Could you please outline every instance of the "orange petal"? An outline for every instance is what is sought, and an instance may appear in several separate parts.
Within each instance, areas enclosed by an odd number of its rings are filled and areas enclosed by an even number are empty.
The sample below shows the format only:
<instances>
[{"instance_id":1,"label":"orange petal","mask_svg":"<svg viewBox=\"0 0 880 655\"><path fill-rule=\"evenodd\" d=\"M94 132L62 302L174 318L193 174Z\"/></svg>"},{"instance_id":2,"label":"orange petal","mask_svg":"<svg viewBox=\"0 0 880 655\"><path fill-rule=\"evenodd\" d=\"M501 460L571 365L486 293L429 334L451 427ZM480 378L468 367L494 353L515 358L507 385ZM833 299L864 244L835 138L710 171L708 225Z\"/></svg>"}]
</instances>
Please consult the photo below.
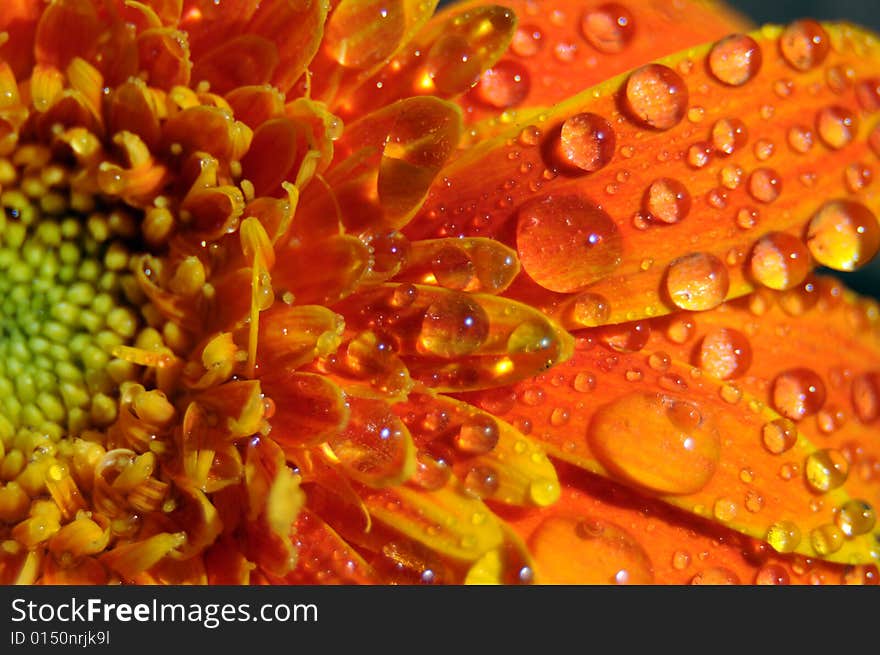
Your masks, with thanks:
<instances>
[{"instance_id":1,"label":"orange petal","mask_svg":"<svg viewBox=\"0 0 880 655\"><path fill-rule=\"evenodd\" d=\"M507 294L551 310L583 293L608 305L599 323L614 323L668 313L676 309L703 310L753 290L754 283L741 264L754 242L772 230L803 236L817 261L844 270L866 262L880 243L880 231L873 216L880 202L864 176L844 174L850 165L871 168L871 107L858 104L856 88L875 70L880 53L873 37L851 26L796 23L788 28L768 27L717 46L742 51L743 70L710 63L715 43L680 53L590 89L542 113L518 116L514 126L496 138L471 147L441 172L442 186L437 183L417 218L404 230L411 240L432 236L493 236L518 249L524 272ZM816 43L832 45L827 51L816 46L816 61L802 71L779 53L780 44L804 36L806 30L816 30Z\"/></svg>"},{"instance_id":2,"label":"orange petal","mask_svg":"<svg viewBox=\"0 0 880 655\"><path fill-rule=\"evenodd\" d=\"M562 497L556 504L540 511L523 512L501 511L501 515L526 542L533 554L537 582L553 584L635 584L649 582L660 584L756 584L765 585L846 583L857 578L875 580L878 576L874 565L844 566L798 555L783 555L775 552L767 544L748 538L592 475L560 464L560 473L564 483Z\"/></svg>"},{"instance_id":3,"label":"orange petal","mask_svg":"<svg viewBox=\"0 0 880 655\"><path fill-rule=\"evenodd\" d=\"M549 107L574 94L646 62L733 32L750 29L748 21L719 2L698 0L671 3L661 0L641 0L633 2L587 4L578 0L554 1L550 6L530 0L507 0L504 4L517 14L518 24L510 48L501 59L484 73L475 87L459 99L468 123L491 119L503 111L527 111L531 107ZM464 3L464 8L479 4L473 1ZM499 128L510 121L495 121Z\"/></svg>"},{"instance_id":4,"label":"orange petal","mask_svg":"<svg viewBox=\"0 0 880 655\"><path fill-rule=\"evenodd\" d=\"M861 327L862 336L854 341L851 316L860 316L867 326L877 323L866 310L847 306L823 329L813 325L828 313L794 319L778 310L765 329L763 319L724 307L714 312L668 318L667 338L661 337L663 322L639 323L581 333L573 359L547 374L515 386L515 398L494 392L465 396L544 444L552 455L663 498L667 502L768 542L782 552L796 552L844 563L871 562L877 555L870 509L859 509L878 504L878 489L870 429L849 418L832 437L816 427L815 421L834 374L842 387L817 424L826 425L841 421L840 412L850 413L851 384L841 382L876 369L878 359L875 327ZM706 341L693 337L684 348L666 339L681 339L708 316L708 326L742 327L744 344L723 345L724 337L717 337L702 370L684 364ZM725 382L708 371L729 370L745 348L751 349L752 368L745 377ZM853 359L834 354L839 343L853 343ZM857 401L864 407L874 388L863 386ZM795 425L791 418L800 410L806 417ZM860 471L847 479L846 469L852 465ZM657 326L657 336L649 337L650 325ZM741 325L729 319L739 314ZM699 337L710 332L702 326Z\"/></svg>"}]
</instances>

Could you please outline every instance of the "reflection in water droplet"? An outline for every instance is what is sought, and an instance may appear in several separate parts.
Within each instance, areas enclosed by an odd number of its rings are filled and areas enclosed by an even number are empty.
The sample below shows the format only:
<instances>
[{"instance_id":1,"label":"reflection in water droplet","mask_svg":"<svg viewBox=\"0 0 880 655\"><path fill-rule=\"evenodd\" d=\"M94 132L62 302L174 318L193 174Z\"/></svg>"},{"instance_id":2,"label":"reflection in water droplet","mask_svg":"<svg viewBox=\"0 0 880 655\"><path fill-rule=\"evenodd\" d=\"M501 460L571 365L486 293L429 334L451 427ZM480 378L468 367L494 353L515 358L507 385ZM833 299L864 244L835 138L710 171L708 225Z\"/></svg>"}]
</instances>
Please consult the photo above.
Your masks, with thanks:
<instances>
[{"instance_id":1,"label":"reflection in water droplet","mask_svg":"<svg viewBox=\"0 0 880 655\"><path fill-rule=\"evenodd\" d=\"M796 125L791 127L787 134L787 141L792 150L798 153L803 154L807 153L813 146L813 135L810 129L805 127Z\"/></svg>"},{"instance_id":2,"label":"reflection in water droplet","mask_svg":"<svg viewBox=\"0 0 880 655\"><path fill-rule=\"evenodd\" d=\"M785 29L780 38L779 43L782 54L787 63L797 70L805 71L815 67L822 63L827 56L830 48L829 38L827 33L820 23L811 19L804 19L793 22Z\"/></svg>"},{"instance_id":3,"label":"reflection in water droplet","mask_svg":"<svg viewBox=\"0 0 880 655\"><path fill-rule=\"evenodd\" d=\"M759 239L753 246L750 261L750 271L757 282L771 289L784 290L792 288L803 282L811 268L811 259L806 247L800 239L788 233L780 232L770 232Z\"/></svg>"},{"instance_id":4,"label":"reflection in water droplet","mask_svg":"<svg viewBox=\"0 0 880 655\"><path fill-rule=\"evenodd\" d=\"M784 567L779 564L768 564L760 568L756 574L755 585L765 585L782 586L790 584L790 576Z\"/></svg>"},{"instance_id":5,"label":"reflection in water droplet","mask_svg":"<svg viewBox=\"0 0 880 655\"><path fill-rule=\"evenodd\" d=\"M483 72L474 91L476 98L486 105L499 109L505 109L517 106L523 102L528 95L530 87L530 75L524 66L512 60L502 60Z\"/></svg>"},{"instance_id":6,"label":"reflection in water droplet","mask_svg":"<svg viewBox=\"0 0 880 655\"><path fill-rule=\"evenodd\" d=\"M734 118L725 118L717 121L713 126L711 134L712 140L712 144L717 152L721 155L730 155L738 149L744 146L749 138L745 124L741 120Z\"/></svg>"},{"instance_id":7,"label":"reflection in water droplet","mask_svg":"<svg viewBox=\"0 0 880 655\"><path fill-rule=\"evenodd\" d=\"M602 325L606 323L610 315L611 307L607 300L601 295L588 292L584 292L576 297L571 309L571 319L580 325L586 327L592 327Z\"/></svg>"},{"instance_id":8,"label":"reflection in water droplet","mask_svg":"<svg viewBox=\"0 0 880 655\"><path fill-rule=\"evenodd\" d=\"M846 536L851 537L868 533L873 529L876 522L876 513L872 506L863 500L850 500L840 507L836 518L837 526L843 531Z\"/></svg>"},{"instance_id":9,"label":"reflection in water droplet","mask_svg":"<svg viewBox=\"0 0 880 655\"><path fill-rule=\"evenodd\" d=\"M616 225L609 215L595 204L578 196L549 196L531 201L520 209L517 226L517 249L523 268L540 285L550 290L565 293L579 290L610 273L620 264L622 253L622 240Z\"/></svg>"},{"instance_id":10,"label":"reflection in water droplet","mask_svg":"<svg viewBox=\"0 0 880 655\"><path fill-rule=\"evenodd\" d=\"M780 414L796 422L807 416L817 413L825 402L826 394L825 385L819 375L809 368L794 368L779 374L773 381L771 394L773 406Z\"/></svg>"},{"instance_id":11,"label":"reflection in water droplet","mask_svg":"<svg viewBox=\"0 0 880 655\"><path fill-rule=\"evenodd\" d=\"M759 202L766 203L771 203L778 197L782 187L780 178L776 171L770 168L758 168L753 171L749 177L748 184L748 190L750 195Z\"/></svg>"},{"instance_id":12,"label":"reflection in water droplet","mask_svg":"<svg viewBox=\"0 0 880 655\"><path fill-rule=\"evenodd\" d=\"M618 3L606 3L586 11L581 20L581 32L586 40L599 51L605 53L617 53L623 50L633 38L635 31L635 25L631 14L626 7Z\"/></svg>"},{"instance_id":13,"label":"reflection in water droplet","mask_svg":"<svg viewBox=\"0 0 880 655\"><path fill-rule=\"evenodd\" d=\"M552 516L542 521L529 540L529 548L541 574L541 582L549 584L651 584L654 580L652 565L650 559L636 539L622 528L611 522L585 517L565 516ZM560 553L577 553L577 557L560 557Z\"/></svg>"},{"instance_id":14,"label":"reflection in water droplet","mask_svg":"<svg viewBox=\"0 0 880 655\"><path fill-rule=\"evenodd\" d=\"M860 203L848 200L833 200L824 204L812 218L808 227L807 244L810 251L819 263L835 270L852 271L870 261L880 248L880 225L872 212Z\"/></svg>"},{"instance_id":15,"label":"reflection in water droplet","mask_svg":"<svg viewBox=\"0 0 880 655\"><path fill-rule=\"evenodd\" d=\"M810 542L813 549L819 556L826 556L835 553L842 547L845 540L845 535L841 529L835 525L829 524L818 527L811 531L810 536Z\"/></svg>"},{"instance_id":16,"label":"reflection in water droplet","mask_svg":"<svg viewBox=\"0 0 880 655\"><path fill-rule=\"evenodd\" d=\"M839 451L832 449L824 449L811 453L805 460L804 471L808 484L815 490L823 493L842 486L847 479L849 466L847 461Z\"/></svg>"},{"instance_id":17,"label":"reflection in water droplet","mask_svg":"<svg viewBox=\"0 0 880 655\"><path fill-rule=\"evenodd\" d=\"M694 253L675 260L670 264L666 274L666 290L673 304L682 309L697 311L712 309L722 303L729 289L729 275L726 267L716 256L705 253Z\"/></svg>"},{"instance_id":18,"label":"reflection in water droplet","mask_svg":"<svg viewBox=\"0 0 880 655\"><path fill-rule=\"evenodd\" d=\"M765 539L777 552L784 553L794 552L801 540L801 534L800 530L793 522L784 520L774 523L768 530Z\"/></svg>"},{"instance_id":19,"label":"reflection in water droplet","mask_svg":"<svg viewBox=\"0 0 880 655\"><path fill-rule=\"evenodd\" d=\"M556 158L563 167L589 172L595 172L609 163L614 154L616 137L613 130L607 121L599 115L587 112L571 116L563 122L555 150Z\"/></svg>"},{"instance_id":20,"label":"reflection in water droplet","mask_svg":"<svg viewBox=\"0 0 880 655\"><path fill-rule=\"evenodd\" d=\"M495 419L486 414L475 414L463 423L455 440L456 447L463 452L471 454L484 454L494 449L499 439L499 428Z\"/></svg>"},{"instance_id":21,"label":"reflection in water droplet","mask_svg":"<svg viewBox=\"0 0 880 655\"><path fill-rule=\"evenodd\" d=\"M660 64L649 64L638 69L631 74L625 83L623 97L625 109L632 119L644 126L660 130L666 130L678 124L684 117L688 103L688 89L682 78L673 70Z\"/></svg>"},{"instance_id":22,"label":"reflection in water droplet","mask_svg":"<svg viewBox=\"0 0 880 655\"><path fill-rule=\"evenodd\" d=\"M731 328L718 328L708 332L701 342L697 354L696 364L710 375L719 379L726 380L736 378L745 374L752 362L752 349L747 338L743 333Z\"/></svg>"},{"instance_id":23,"label":"reflection in water droplet","mask_svg":"<svg viewBox=\"0 0 880 655\"><path fill-rule=\"evenodd\" d=\"M674 224L684 219L689 213L691 206L691 197L685 186L677 180L669 178L658 178L649 185L643 197L642 207L651 220L669 224Z\"/></svg>"},{"instance_id":24,"label":"reflection in water droplet","mask_svg":"<svg viewBox=\"0 0 880 655\"><path fill-rule=\"evenodd\" d=\"M622 397L603 406L595 413L588 431L588 439L592 450L599 461L613 474L657 493L679 494L692 493L704 487L713 476L720 457L720 437L712 421L701 414L699 406L662 394L637 392Z\"/></svg>"},{"instance_id":25,"label":"reflection in water droplet","mask_svg":"<svg viewBox=\"0 0 880 655\"><path fill-rule=\"evenodd\" d=\"M852 402L856 415L861 422L866 424L871 423L880 417L880 373L873 372L857 376L852 382Z\"/></svg>"},{"instance_id":26,"label":"reflection in water droplet","mask_svg":"<svg viewBox=\"0 0 880 655\"><path fill-rule=\"evenodd\" d=\"M797 428L794 422L789 419L783 418L779 418L765 424L762 429L762 440L763 444L768 451L773 454L781 454L791 449L795 444L797 440Z\"/></svg>"},{"instance_id":27,"label":"reflection in water droplet","mask_svg":"<svg viewBox=\"0 0 880 655\"><path fill-rule=\"evenodd\" d=\"M733 86L740 86L746 83L757 74L761 66L762 57L760 47L751 37L741 34L733 34L722 39L713 46L709 54L709 70L716 79L725 84Z\"/></svg>"},{"instance_id":28,"label":"reflection in water droplet","mask_svg":"<svg viewBox=\"0 0 880 655\"><path fill-rule=\"evenodd\" d=\"M418 343L429 353L440 357L453 358L468 354L480 347L489 334L489 319L484 309L466 295L441 296L425 310Z\"/></svg>"},{"instance_id":29,"label":"reflection in water droplet","mask_svg":"<svg viewBox=\"0 0 880 655\"><path fill-rule=\"evenodd\" d=\"M463 484L465 491L479 498L485 498L490 496L497 491L499 484L498 474L493 468L486 466L474 466L469 470L464 479Z\"/></svg>"},{"instance_id":30,"label":"reflection in water droplet","mask_svg":"<svg viewBox=\"0 0 880 655\"><path fill-rule=\"evenodd\" d=\"M816 118L816 127L818 135L825 145L833 149L840 149L852 142L857 130L857 121L854 113L846 108L838 106L831 106L818 111Z\"/></svg>"}]
</instances>

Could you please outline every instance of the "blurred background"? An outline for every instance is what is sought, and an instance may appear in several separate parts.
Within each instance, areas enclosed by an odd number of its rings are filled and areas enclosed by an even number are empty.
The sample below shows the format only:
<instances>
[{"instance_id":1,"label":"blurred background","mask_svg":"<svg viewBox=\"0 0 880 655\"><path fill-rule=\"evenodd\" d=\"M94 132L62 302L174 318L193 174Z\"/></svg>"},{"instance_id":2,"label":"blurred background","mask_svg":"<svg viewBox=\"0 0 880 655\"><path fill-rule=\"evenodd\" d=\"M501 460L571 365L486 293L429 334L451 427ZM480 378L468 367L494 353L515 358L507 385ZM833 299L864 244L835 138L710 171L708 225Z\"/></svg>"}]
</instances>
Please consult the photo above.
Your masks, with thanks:
<instances>
[{"instance_id":1,"label":"blurred background","mask_svg":"<svg viewBox=\"0 0 880 655\"><path fill-rule=\"evenodd\" d=\"M797 18L810 17L822 20L844 20L862 25L880 33L880 0L727 0L728 4L738 9L758 24L771 23L787 23ZM873 262L859 271L847 274L836 274L843 278L848 286L864 294L880 298L880 255ZM441 5L450 4L449 0L441 0ZM504 0L492 0L502 5ZM879 178L874 184L880 184ZM553 0L546 0L551 5Z\"/></svg>"}]
</instances>

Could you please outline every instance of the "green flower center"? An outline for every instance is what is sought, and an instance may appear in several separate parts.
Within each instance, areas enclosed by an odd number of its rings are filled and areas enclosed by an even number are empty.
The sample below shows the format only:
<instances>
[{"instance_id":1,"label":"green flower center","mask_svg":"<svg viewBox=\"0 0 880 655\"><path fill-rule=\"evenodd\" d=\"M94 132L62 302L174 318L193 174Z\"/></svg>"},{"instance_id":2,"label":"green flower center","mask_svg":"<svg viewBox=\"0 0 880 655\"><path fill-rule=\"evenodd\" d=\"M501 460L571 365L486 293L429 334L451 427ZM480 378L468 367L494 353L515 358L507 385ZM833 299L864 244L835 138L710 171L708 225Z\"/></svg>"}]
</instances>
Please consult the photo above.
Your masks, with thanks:
<instances>
[{"instance_id":1,"label":"green flower center","mask_svg":"<svg viewBox=\"0 0 880 655\"><path fill-rule=\"evenodd\" d=\"M78 436L92 428L104 428L117 417L116 390L120 382L133 376L133 365L112 357L112 348L132 342L139 329L138 293L129 269L130 254L121 237L128 225L120 214L102 213L89 206L86 213L71 208L75 197L36 183L32 189L22 183L22 190L5 186L0 198L0 349L0 438L7 454L14 450L24 451L25 457L41 446L53 451L49 442L56 443L64 436ZM0 470L0 477L8 478L14 472Z\"/></svg>"}]
</instances>

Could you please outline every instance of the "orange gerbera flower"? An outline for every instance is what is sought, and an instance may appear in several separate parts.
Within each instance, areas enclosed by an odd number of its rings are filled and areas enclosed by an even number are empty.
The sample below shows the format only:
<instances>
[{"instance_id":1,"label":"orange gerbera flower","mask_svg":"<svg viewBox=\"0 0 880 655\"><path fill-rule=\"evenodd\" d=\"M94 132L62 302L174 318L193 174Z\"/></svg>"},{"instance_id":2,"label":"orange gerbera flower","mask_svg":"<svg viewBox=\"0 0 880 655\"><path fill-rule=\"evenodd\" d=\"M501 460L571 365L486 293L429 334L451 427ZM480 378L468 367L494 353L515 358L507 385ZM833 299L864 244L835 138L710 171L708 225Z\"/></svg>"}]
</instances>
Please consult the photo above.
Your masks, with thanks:
<instances>
[{"instance_id":1,"label":"orange gerbera flower","mask_svg":"<svg viewBox=\"0 0 880 655\"><path fill-rule=\"evenodd\" d=\"M741 17L712 1L621 3L509 0L504 7L469 0L432 15L436 0L7 0L0 19L0 385L0 583L686 583L878 583L876 507L880 501L880 310L812 268L858 269L880 249L880 192L872 179L880 154L880 41L854 26L805 21L753 30Z\"/></svg>"}]
</instances>

